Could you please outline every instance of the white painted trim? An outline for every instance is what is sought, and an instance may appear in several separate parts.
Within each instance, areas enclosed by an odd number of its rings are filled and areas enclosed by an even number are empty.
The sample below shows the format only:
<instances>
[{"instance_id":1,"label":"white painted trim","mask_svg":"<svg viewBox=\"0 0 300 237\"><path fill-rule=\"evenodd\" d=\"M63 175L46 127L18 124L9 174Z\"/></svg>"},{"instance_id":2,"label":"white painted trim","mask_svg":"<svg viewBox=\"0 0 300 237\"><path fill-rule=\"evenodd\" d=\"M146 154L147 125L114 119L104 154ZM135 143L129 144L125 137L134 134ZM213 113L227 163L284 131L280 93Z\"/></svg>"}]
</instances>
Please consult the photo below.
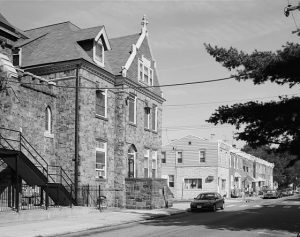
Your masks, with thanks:
<instances>
[{"instance_id":1,"label":"white painted trim","mask_svg":"<svg viewBox=\"0 0 300 237\"><path fill-rule=\"evenodd\" d=\"M124 66L121 67L122 71L122 76L125 77L126 77L127 71L131 65L136 55L137 51L140 47L146 35L146 31L143 31L140 36L136 44L134 45L133 43L131 53L129 57Z\"/></svg>"},{"instance_id":2,"label":"white painted trim","mask_svg":"<svg viewBox=\"0 0 300 237\"><path fill-rule=\"evenodd\" d=\"M105 57L104 51L104 47L101 41L100 43L98 39L98 41L95 40L93 43L93 61L98 65L102 67L104 67ZM96 59L96 44L100 44L102 47L102 62Z\"/></svg>"},{"instance_id":3,"label":"white painted trim","mask_svg":"<svg viewBox=\"0 0 300 237\"><path fill-rule=\"evenodd\" d=\"M50 133L47 131L44 132L44 137L51 138L53 139L54 138L54 134L52 133Z\"/></svg>"},{"instance_id":4,"label":"white painted trim","mask_svg":"<svg viewBox=\"0 0 300 237\"><path fill-rule=\"evenodd\" d=\"M104 26L100 31L95 38L95 41L98 41L99 40L101 35L103 35L105 43L107 47L107 50L111 50L111 48L108 37Z\"/></svg>"},{"instance_id":5,"label":"white painted trim","mask_svg":"<svg viewBox=\"0 0 300 237\"><path fill-rule=\"evenodd\" d=\"M144 160L147 156L147 158L148 162L147 160L148 164L148 177L147 178L151 177L150 176L150 149L146 148L145 147L145 151L147 151L147 155L146 157L144 152Z\"/></svg>"},{"instance_id":6,"label":"white painted trim","mask_svg":"<svg viewBox=\"0 0 300 237\"><path fill-rule=\"evenodd\" d=\"M107 109L108 99L108 89L103 89L105 90L101 89L98 89L100 90L96 90L96 92L98 91L102 91L100 92L104 93L105 107L105 114L104 116L99 114L98 115L96 110L96 115L104 118L107 118L107 111L108 107ZM97 95L96 96L97 98Z\"/></svg>"},{"instance_id":7,"label":"white painted trim","mask_svg":"<svg viewBox=\"0 0 300 237\"><path fill-rule=\"evenodd\" d=\"M156 150L152 150L151 158L151 177L152 175L152 171L153 167L152 166L153 162L152 161L155 160L156 169L155 170L155 178L157 178L158 163L158 151ZM155 156L153 155L156 154Z\"/></svg>"}]
</instances>

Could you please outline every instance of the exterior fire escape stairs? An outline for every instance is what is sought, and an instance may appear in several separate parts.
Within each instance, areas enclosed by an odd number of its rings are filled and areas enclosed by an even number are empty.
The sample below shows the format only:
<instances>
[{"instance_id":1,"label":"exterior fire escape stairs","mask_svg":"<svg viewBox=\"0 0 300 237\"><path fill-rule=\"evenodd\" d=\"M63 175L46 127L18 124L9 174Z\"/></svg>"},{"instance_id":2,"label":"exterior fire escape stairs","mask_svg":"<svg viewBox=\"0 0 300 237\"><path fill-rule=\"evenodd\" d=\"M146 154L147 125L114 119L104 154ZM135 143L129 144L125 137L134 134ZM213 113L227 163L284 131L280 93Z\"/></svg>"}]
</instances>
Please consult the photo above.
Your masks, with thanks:
<instances>
[{"instance_id":1,"label":"exterior fire escape stairs","mask_svg":"<svg viewBox=\"0 0 300 237\"><path fill-rule=\"evenodd\" d=\"M20 131L13 130L0 127L0 164L5 163L7 168L0 170L0 183L5 190L5 179L7 175L18 177L25 181L28 185L33 186L35 185L40 187L45 191L46 195L51 198L55 205L66 206L75 204L75 201L73 193L73 182L61 166L50 166L47 162L25 138ZM17 182L16 186L21 186ZM15 180L20 180L16 178ZM19 187L19 192L21 192Z\"/></svg>"}]
</instances>

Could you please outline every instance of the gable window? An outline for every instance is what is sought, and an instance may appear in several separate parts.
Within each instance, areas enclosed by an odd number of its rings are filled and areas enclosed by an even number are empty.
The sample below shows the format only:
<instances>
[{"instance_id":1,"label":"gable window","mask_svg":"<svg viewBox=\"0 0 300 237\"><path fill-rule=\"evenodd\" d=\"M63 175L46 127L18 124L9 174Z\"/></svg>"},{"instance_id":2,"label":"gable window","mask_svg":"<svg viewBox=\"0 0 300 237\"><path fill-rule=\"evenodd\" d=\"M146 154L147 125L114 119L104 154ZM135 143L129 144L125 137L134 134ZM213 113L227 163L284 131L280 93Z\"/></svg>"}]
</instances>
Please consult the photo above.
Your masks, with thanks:
<instances>
[{"instance_id":1,"label":"gable window","mask_svg":"<svg viewBox=\"0 0 300 237\"><path fill-rule=\"evenodd\" d=\"M52 113L50 107L47 107L45 111L45 131L50 134L52 133Z\"/></svg>"},{"instance_id":2,"label":"gable window","mask_svg":"<svg viewBox=\"0 0 300 237\"><path fill-rule=\"evenodd\" d=\"M152 178L156 178L157 174L157 151L152 151Z\"/></svg>"},{"instance_id":3,"label":"gable window","mask_svg":"<svg viewBox=\"0 0 300 237\"><path fill-rule=\"evenodd\" d=\"M15 67L21 66L21 48L14 48L12 51L13 66L17 66Z\"/></svg>"},{"instance_id":4,"label":"gable window","mask_svg":"<svg viewBox=\"0 0 300 237\"><path fill-rule=\"evenodd\" d=\"M107 90L96 90L96 115L98 115L105 118L107 117Z\"/></svg>"},{"instance_id":5,"label":"gable window","mask_svg":"<svg viewBox=\"0 0 300 237\"><path fill-rule=\"evenodd\" d=\"M145 107L144 110L144 128L149 129L150 129L150 112L148 108L150 107Z\"/></svg>"},{"instance_id":6,"label":"gable window","mask_svg":"<svg viewBox=\"0 0 300 237\"><path fill-rule=\"evenodd\" d=\"M129 122L135 124L136 124L136 96L130 95L128 98L129 114Z\"/></svg>"},{"instance_id":7,"label":"gable window","mask_svg":"<svg viewBox=\"0 0 300 237\"><path fill-rule=\"evenodd\" d=\"M96 144L96 168L95 166L96 174L96 178L106 178L107 160L107 143L102 141L97 141Z\"/></svg>"},{"instance_id":8,"label":"gable window","mask_svg":"<svg viewBox=\"0 0 300 237\"><path fill-rule=\"evenodd\" d=\"M206 162L206 151L204 150L200 150L199 153L200 163L202 163Z\"/></svg>"},{"instance_id":9,"label":"gable window","mask_svg":"<svg viewBox=\"0 0 300 237\"><path fill-rule=\"evenodd\" d=\"M142 59L139 59L138 62L138 78L139 82L141 82L147 85L152 86L153 86L153 70L151 68L151 62L149 60L142 56Z\"/></svg>"},{"instance_id":10,"label":"gable window","mask_svg":"<svg viewBox=\"0 0 300 237\"><path fill-rule=\"evenodd\" d=\"M158 110L156 105L153 105L152 114L152 129L153 131L157 131L157 120Z\"/></svg>"},{"instance_id":11,"label":"gable window","mask_svg":"<svg viewBox=\"0 0 300 237\"><path fill-rule=\"evenodd\" d=\"M144 178L148 178L149 176L149 161L150 151L149 149L145 149L144 152Z\"/></svg>"},{"instance_id":12,"label":"gable window","mask_svg":"<svg viewBox=\"0 0 300 237\"><path fill-rule=\"evenodd\" d=\"M181 151L177 151L176 154L177 159L177 163L183 163L183 152Z\"/></svg>"},{"instance_id":13,"label":"gable window","mask_svg":"<svg viewBox=\"0 0 300 237\"><path fill-rule=\"evenodd\" d=\"M162 156L161 161L161 163L166 163L166 152L164 151L165 152L161 152Z\"/></svg>"},{"instance_id":14,"label":"gable window","mask_svg":"<svg viewBox=\"0 0 300 237\"><path fill-rule=\"evenodd\" d=\"M174 175L169 175L168 178L168 183L169 187L174 187Z\"/></svg>"},{"instance_id":15,"label":"gable window","mask_svg":"<svg viewBox=\"0 0 300 237\"><path fill-rule=\"evenodd\" d=\"M101 40L101 36L98 41L94 41L93 54L94 61L99 65L99 66L104 67L104 48Z\"/></svg>"}]
</instances>

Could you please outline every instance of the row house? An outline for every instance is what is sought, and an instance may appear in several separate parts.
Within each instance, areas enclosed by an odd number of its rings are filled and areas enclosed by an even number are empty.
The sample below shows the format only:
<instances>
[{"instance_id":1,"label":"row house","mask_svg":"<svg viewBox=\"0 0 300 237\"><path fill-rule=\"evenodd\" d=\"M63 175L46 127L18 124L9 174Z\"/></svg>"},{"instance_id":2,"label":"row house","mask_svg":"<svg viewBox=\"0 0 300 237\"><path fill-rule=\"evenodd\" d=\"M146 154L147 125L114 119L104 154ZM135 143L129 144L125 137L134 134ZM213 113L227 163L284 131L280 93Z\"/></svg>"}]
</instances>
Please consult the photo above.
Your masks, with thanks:
<instances>
[{"instance_id":1,"label":"row house","mask_svg":"<svg viewBox=\"0 0 300 237\"><path fill-rule=\"evenodd\" d=\"M162 147L162 177L168 180L168 184L176 199L192 199L201 192L218 192L224 196L228 197L241 194L241 192L256 192L265 185L272 187L273 183L273 164L259 158L250 155L237 149L230 145L222 141L211 141L195 136L190 135L174 141Z\"/></svg>"},{"instance_id":2,"label":"row house","mask_svg":"<svg viewBox=\"0 0 300 237\"><path fill-rule=\"evenodd\" d=\"M2 87L0 91L0 124L2 137L8 133L8 129L21 132L22 135L46 162L48 167L61 167L71 180L76 203L80 202L79 187L83 185L100 186L111 205L117 202L121 206L131 206L139 194L132 195L133 186L140 182L151 197L154 183L160 191L166 183L161 178L161 165L160 161L162 140L161 131L163 97L159 85L155 61L152 56L148 38L147 19L143 16L141 32L116 38L109 38L104 26L82 29L70 22L64 22L23 31L17 30L1 15L1 24L14 32L14 37L8 38L6 32L1 32L2 47L0 51L2 71L5 72L5 62L12 61L18 76L6 75L3 79ZM141 200L145 208L153 207L157 204L149 203L153 198L149 197L147 201Z\"/></svg>"}]
</instances>

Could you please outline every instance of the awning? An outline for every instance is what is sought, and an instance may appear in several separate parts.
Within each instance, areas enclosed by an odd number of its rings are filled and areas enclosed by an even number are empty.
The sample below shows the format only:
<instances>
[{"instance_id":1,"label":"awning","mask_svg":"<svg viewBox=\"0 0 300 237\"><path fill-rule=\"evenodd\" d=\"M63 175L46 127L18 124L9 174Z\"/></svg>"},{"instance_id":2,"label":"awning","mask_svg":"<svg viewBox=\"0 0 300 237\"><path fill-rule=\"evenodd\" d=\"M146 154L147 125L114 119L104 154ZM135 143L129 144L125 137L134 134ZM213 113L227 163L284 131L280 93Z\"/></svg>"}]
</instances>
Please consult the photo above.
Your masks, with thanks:
<instances>
[{"instance_id":1,"label":"awning","mask_svg":"<svg viewBox=\"0 0 300 237\"><path fill-rule=\"evenodd\" d=\"M255 182L256 180L252 177L248 175L247 175L244 180L245 181L251 182Z\"/></svg>"},{"instance_id":2,"label":"awning","mask_svg":"<svg viewBox=\"0 0 300 237\"><path fill-rule=\"evenodd\" d=\"M237 172L235 172L234 175L234 177L241 178L242 176Z\"/></svg>"}]
</instances>

